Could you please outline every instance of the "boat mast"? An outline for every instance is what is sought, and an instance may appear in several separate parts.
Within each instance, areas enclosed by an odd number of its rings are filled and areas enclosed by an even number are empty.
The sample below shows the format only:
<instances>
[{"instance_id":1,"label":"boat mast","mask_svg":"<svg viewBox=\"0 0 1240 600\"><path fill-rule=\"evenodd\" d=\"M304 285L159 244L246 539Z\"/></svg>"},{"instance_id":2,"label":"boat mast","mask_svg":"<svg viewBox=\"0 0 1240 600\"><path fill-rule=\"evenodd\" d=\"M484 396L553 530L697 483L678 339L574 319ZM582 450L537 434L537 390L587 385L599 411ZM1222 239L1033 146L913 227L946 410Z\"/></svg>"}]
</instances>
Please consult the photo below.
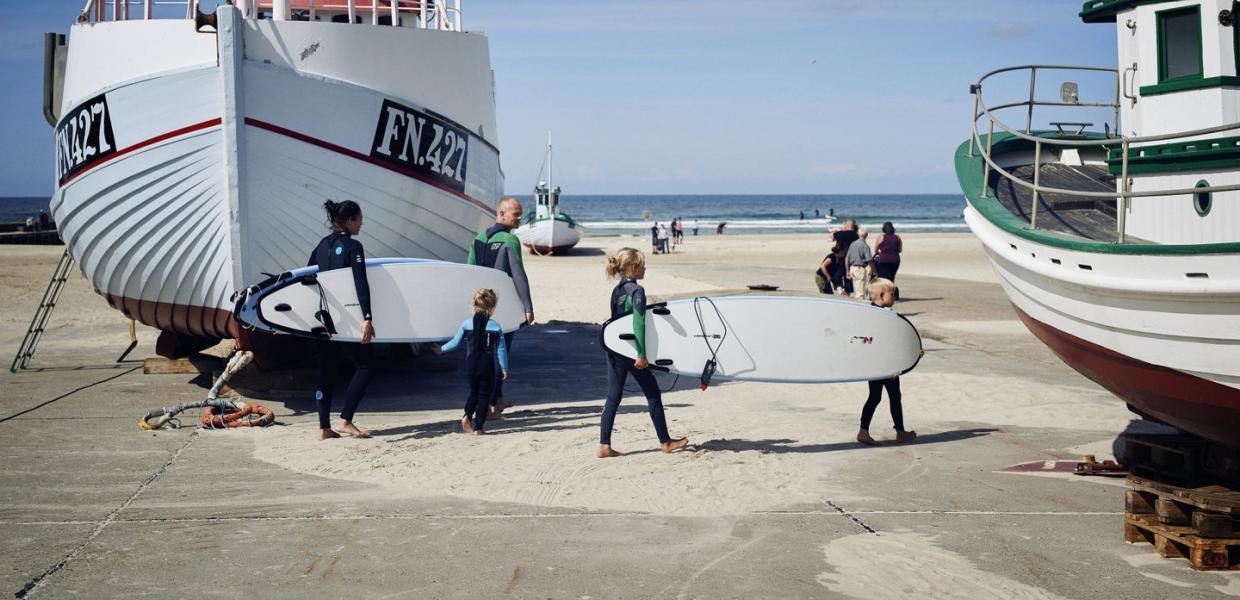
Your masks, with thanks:
<instances>
[{"instance_id":1,"label":"boat mast","mask_svg":"<svg viewBox=\"0 0 1240 600\"><path fill-rule=\"evenodd\" d=\"M548 171L548 185L547 189L548 199L548 205L551 219L553 220L558 211L558 199L555 195L555 190L553 172L553 164L552 147L551 132L548 131L547 153Z\"/></svg>"}]
</instances>

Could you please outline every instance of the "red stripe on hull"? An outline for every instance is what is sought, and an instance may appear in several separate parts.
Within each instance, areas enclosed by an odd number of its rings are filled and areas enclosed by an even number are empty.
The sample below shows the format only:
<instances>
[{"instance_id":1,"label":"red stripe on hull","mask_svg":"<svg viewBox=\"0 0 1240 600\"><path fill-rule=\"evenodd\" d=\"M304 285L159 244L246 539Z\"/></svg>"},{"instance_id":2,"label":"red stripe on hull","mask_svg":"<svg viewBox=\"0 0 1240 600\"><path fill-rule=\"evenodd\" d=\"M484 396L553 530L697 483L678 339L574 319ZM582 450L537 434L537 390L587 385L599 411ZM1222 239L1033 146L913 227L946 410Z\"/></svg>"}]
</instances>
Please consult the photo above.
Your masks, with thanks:
<instances>
[{"instance_id":1,"label":"red stripe on hull","mask_svg":"<svg viewBox=\"0 0 1240 600\"><path fill-rule=\"evenodd\" d=\"M110 161L146 147L172 138L219 125L223 122L219 117L164 133L119 150L112 154L97 161L62 181L58 186L63 187L88 172Z\"/></svg>"},{"instance_id":2,"label":"red stripe on hull","mask_svg":"<svg viewBox=\"0 0 1240 600\"><path fill-rule=\"evenodd\" d=\"M326 141L316 138L270 123L256 119L247 117L244 124L281 135L359 160L400 174L419 181L448 193L465 201L482 210L490 216L495 216L495 209L478 200L464 193L451 188L415 172Z\"/></svg>"},{"instance_id":3,"label":"red stripe on hull","mask_svg":"<svg viewBox=\"0 0 1240 600\"><path fill-rule=\"evenodd\" d=\"M1240 449L1240 390L1169 368L1140 361L1059 330L1033 318L1013 305L1018 315L1031 332L1068 365L1124 400L1141 414L1227 447Z\"/></svg>"}]
</instances>

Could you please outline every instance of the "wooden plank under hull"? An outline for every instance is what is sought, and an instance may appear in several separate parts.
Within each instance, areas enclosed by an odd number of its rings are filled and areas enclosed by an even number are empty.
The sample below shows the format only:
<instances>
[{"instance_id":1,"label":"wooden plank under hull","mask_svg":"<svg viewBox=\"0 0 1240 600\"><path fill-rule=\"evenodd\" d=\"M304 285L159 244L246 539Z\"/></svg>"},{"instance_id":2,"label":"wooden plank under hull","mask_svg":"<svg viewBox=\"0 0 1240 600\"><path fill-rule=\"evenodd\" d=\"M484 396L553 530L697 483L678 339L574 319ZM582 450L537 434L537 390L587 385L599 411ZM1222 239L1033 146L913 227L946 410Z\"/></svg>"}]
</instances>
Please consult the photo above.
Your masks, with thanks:
<instances>
[{"instance_id":1,"label":"wooden plank under hull","mask_svg":"<svg viewBox=\"0 0 1240 600\"><path fill-rule=\"evenodd\" d=\"M1176 370L1148 363L1119 353L1062 331L1035 319L1013 304L1014 310L1030 331L1068 365L1124 400L1143 415L1229 448L1240 451L1240 390Z\"/></svg>"}]
</instances>

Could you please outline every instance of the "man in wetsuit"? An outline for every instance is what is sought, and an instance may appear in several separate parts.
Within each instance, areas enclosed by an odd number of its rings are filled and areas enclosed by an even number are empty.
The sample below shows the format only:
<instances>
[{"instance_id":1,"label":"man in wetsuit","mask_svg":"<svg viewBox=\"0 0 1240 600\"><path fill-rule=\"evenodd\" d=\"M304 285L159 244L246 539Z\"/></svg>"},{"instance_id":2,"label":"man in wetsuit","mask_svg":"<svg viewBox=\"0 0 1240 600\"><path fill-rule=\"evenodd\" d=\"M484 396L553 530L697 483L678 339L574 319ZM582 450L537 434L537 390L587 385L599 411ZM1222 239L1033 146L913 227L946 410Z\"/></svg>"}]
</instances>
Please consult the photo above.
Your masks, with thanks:
<instances>
[{"instance_id":1,"label":"man in wetsuit","mask_svg":"<svg viewBox=\"0 0 1240 600\"><path fill-rule=\"evenodd\" d=\"M520 240L510 231L519 225L522 214L522 205L518 199L510 196L501 199L497 208L496 223L476 236L469 248L468 264L490 267L503 271L513 279L517 293L523 305L527 324L534 323L534 315L528 280L523 267ZM493 417L498 417L503 410L513 405L503 400L503 378L497 380L492 401ZM505 342L510 357L513 347L513 333L506 333Z\"/></svg>"}]
</instances>

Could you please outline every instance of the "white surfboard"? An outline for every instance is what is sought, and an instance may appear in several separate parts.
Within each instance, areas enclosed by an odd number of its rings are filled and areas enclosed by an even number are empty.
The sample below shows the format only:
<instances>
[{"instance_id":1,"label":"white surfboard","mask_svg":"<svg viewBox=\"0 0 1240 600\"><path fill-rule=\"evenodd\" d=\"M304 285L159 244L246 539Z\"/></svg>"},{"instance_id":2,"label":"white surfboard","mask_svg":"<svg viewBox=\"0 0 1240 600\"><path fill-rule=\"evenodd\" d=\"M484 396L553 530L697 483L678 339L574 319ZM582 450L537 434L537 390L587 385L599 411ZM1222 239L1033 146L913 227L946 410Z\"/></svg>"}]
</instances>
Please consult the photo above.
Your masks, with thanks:
<instances>
[{"instance_id":1,"label":"white surfboard","mask_svg":"<svg viewBox=\"0 0 1240 600\"><path fill-rule=\"evenodd\" d=\"M524 320L524 310L511 278L497 269L434 260L391 258L366 260L375 342L429 342L447 340L454 336L462 321L472 315L472 298L478 288L489 288L497 292L498 302L494 318L506 332L515 331ZM235 313L239 321L252 328L263 331L354 342L361 340L362 316L350 267L319 273L317 267L306 267L278 275L250 288L239 297ZM330 336L316 314L325 303L336 333Z\"/></svg>"},{"instance_id":2,"label":"white surfboard","mask_svg":"<svg viewBox=\"0 0 1240 600\"><path fill-rule=\"evenodd\" d=\"M918 331L907 319L892 311L852 301L792 296L731 296L674 301L649 307L646 314L646 354L652 367L690 376L700 376L708 360L716 361L715 379L800 383L826 383L882 379L911 370L919 360L922 347ZM607 322L601 330L605 348L628 358L637 358L631 314Z\"/></svg>"}]
</instances>

